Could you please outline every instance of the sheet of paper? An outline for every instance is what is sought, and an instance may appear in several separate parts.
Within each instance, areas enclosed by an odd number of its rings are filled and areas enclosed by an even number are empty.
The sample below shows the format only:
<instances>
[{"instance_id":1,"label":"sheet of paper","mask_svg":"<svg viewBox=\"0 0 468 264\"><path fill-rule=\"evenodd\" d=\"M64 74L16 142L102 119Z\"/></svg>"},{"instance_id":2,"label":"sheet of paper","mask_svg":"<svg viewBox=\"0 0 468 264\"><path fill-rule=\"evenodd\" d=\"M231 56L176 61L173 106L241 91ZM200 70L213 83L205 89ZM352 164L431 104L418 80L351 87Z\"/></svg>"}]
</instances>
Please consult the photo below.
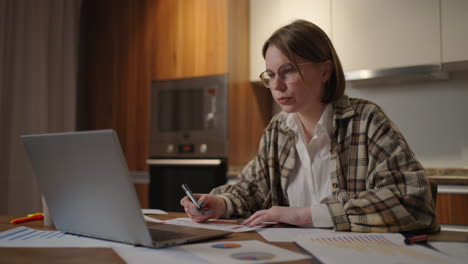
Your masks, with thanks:
<instances>
[{"instance_id":1,"label":"sheet of paper","mask_svg":"<svg viewBox=\"0 0 468 264\"><path fill-rule=\"evenodd\" d=\"M143 214L168 214L168 213L162 210L158 209L141 209Z\"/></svg>"},{"instance_id":2,"label":"sheet of paper","mask_svg":"<svg viewBox=\"0 0 468 264\"><path fill-rule=\"evenodd\" d=\"M161 220L148 216L144 215L144 220L150 222L159 223L163 223L166 221Z\"/></svg>"},{"instance_id":3,"label":"sheet of paper","mask_svg":"<svg viewBox=\"0 0 468 264\"><path fill-rule=\"evenodd\" d=\"M113 249L126 263L131 264L152 264L156 263L173 264L182 264L180 263L189 264L199 264L206 263L205 260L191 253L184 250L179 247L173 247L160 249L156 249L143 247L118 247Z\"/></svg>"},{"instance_id":4,"label":"sheet of paper","mask_svg":"<svg viewBox=\"0 0 468 264\"><path fill-rule=\"evenodd\" d=\"M33 229L21 226L16 228L5 231L0 233L0 247L127 247L132 246L127 244L96 239L69 234L58 231L46 231Z\"/></svg>"},{"instance_id":5,"label":"sheet of paper","mask_svg":"<svg viewBox=\"0 0 468 264\"><path fill-rule=\"evenodd\" d=\"M219 242L203 243L181 246L181 248L201 258L210 263L221 263L225 264L238 263L266 263L293 261L311 258L309 255L301 254L262 242L255 240L248 240L244 241L233 241Z\"/></svg>"},{"instance_id":6,"label":"sheet of paper","mask_svg":"<svg viewBox=\"0 0 468 264\"><path fill-rule=\"evenodd\" d=\"M308 238L317 234L326 233L333 233L334 231L330 229L303 228L269 228L268 227L257 230L258 233L264 237L267 241L274 242L292 242L296 240L304 238Z\"/></svg>"},{"instance_id":7,"label":"sheet of paper","mask_svg":"<svg viewBox=\"0 0 468 264\"><path fill-rule=\"evenodd\" d=\"M435 242L429 242L429 245L435 248L444 254L451 257L466 261L468 258L468 243L460 242L439 242L433 241Z\"/></svg>"},{"instance_id":8,"label":"sheet of paper","mask_svg":"<svg viewBox=\"0 0 468 264\"><path fill-rule=\"evenodd\" d=\"M418 245L404 245L404 238L401 234L389 233L375 233L371 234L367 233L343 233L337 232L333 234L331 233L318 235L313 238L303 239L296 241L297 244L312 254L322 262L327 264L360 263L399 264L403 263L426 264L433 264L458 263L456 259L448 257L434 250Z\"/></svg>"},{"instance_id":9,"label":"sheet of paper","mask_svg":"<svg viewBox=\"0 0 468 264\"><path fill-rule=\"evenodd\" d=\"M148 216L144 216L146 221L154 222L171 224L175 225L195 227L208 229L229 231L232 232L245 232L255 230L264 227L264 225L260 225L253 227L249 227L241 225L238 220L233 220L227 219L229 220L219 219L209 219L208 221L201 223L197 223L193 222L190 218L177 218L169 220L164 220L164 221L152 218Z\"/></svg>"}]
</instances>

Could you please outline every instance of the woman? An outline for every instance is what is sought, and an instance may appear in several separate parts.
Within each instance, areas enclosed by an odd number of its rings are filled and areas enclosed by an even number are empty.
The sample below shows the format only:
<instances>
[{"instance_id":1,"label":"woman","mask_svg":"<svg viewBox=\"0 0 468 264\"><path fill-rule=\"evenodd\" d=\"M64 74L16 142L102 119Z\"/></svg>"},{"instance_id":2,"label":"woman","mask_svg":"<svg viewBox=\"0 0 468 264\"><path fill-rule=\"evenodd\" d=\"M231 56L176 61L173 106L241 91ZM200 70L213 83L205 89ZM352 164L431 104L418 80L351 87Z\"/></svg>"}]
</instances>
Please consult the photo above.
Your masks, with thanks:
<instances>
[{"instance_id":1,"label":"woman","mask_svg":"<svg viewBox=\"0 0 468 264\"><path fill-rule=\"evenodd\" d=\"M210 194L196 195L204 211L199 212L186 196L180 202L193 221L200 222L210 218L250 216L243 224L252 226L265 222L280 222L299 226L332 227L338 231L374 232L439 231L429 186L422 167L395 125L376 104L362 99L349 98L344 94L345 84L341 64L330 40L320 28L310 22L298 20L277 30L265 43L262 50L267 70L260 75L263 84L270 89L273 97L283 110L271 120L262 137L258 154L243 170L235 184L221 186L212 190Z\"/></svg>"}]
</instances>

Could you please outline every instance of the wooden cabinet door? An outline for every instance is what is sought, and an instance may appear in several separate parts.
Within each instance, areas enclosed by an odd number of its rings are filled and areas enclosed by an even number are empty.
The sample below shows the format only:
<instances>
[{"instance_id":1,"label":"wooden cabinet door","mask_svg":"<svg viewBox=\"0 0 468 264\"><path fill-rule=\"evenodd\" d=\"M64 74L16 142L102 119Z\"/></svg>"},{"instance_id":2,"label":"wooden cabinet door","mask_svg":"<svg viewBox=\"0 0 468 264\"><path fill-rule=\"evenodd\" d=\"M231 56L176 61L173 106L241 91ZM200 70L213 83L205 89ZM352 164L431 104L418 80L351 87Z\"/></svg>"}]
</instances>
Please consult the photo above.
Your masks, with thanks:
<instances>
[{"instance_id":1,"label":"wooden cabinet door","mask_svg":"<svg viewBox=\"0 0 468 264\"><path fill-rule=\"evenodd\" d=\"M464 61L468 60L468 31L466 28L468 24L468 1L464 0L441 0L441 15L442 37L442 63L449 62Z\"/></svg>"},{"instance_id":2,"label":"wooden cabinet door","mask_svg":"<svg viewBox=\"0 0 468 264\"><path fill-rule=\"evenodd\" d=\"M182 78L208 75L223 74L227 72L227 10L226 12L227 1L213 0L167 0L156 2L156 10L154 14L154 48L155 56L152 58L154 65L152 76L153 80L158 80Z\"/></svg>"},{"instance_id":3,"label":"wooden cabinet door","mask_svg":"<svg viewBox=\"0 0 468 264\"><path fill-rule=\"evenodd\" d=\"M468 229L468 212L467 208L468 198L468 185L439 185L438 190L436 207L437 217L440 224L451 225L456 225L463 226Z\"/></svg>"},{"instance_id":4,"label":"wooden cabinet door","mask_svg":"<svg viewBox=\"0 0 468 264\"><path fill-rule=\"evenodd\" d=\"M333 41L344 68L345 72L366 69L370 70L417 65L440 63L441 59L441 48L439 4L439 0L414 0L410 1L404 0L355 0L351 1L343 0L332 0L332 23Z\"/></svg>"}]
</instances>

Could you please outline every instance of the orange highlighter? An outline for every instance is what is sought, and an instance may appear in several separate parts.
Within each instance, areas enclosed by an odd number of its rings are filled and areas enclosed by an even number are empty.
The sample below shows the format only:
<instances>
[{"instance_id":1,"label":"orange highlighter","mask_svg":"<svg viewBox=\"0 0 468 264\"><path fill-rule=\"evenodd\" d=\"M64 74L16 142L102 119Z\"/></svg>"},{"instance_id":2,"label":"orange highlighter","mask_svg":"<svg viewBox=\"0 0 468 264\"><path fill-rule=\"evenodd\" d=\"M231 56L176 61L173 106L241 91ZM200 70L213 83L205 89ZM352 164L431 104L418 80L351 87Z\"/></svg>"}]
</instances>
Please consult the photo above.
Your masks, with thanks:
<instances>
[{"instance_id":1,"label":"orange highlighter","mask_svg":"<svg viewBox=\"0 0 468 264\"><path fill-rule=\"evenodd\" d=\"M15 219L10 221L10 223L15 224L24 223L22 222L27 222L35 220L40 220L44 218L44 217L43 213L36 213L32 214L28 214L28 216L26 217Z\"/></svg>"}]
</instances>

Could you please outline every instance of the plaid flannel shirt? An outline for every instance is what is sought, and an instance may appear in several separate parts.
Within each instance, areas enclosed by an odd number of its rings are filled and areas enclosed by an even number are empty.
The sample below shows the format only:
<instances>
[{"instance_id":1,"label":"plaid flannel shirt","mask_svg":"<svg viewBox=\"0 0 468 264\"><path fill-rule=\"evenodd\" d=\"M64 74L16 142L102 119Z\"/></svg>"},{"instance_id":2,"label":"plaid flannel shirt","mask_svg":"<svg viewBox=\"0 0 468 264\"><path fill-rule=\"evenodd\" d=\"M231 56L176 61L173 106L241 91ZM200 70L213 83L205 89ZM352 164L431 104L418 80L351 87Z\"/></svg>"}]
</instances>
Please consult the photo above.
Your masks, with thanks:
<instances>
[{"instance_id":1,"label":"plaid flannel shirt","mask_svg":"<svg viewBox=\"0 0 468 264\"><path fill-rule=\"evenodd\" d=\"M395 125L376 104L366 100L344 97L334 102L333 135L330 140L330 170L332 198L325 201L334 224L334 229L338 231L375 232L396 232L417 231L434 232L440 229L435 216L435 210L428 182L424 174L424 170L405 140ZM295 135L285 124L287 113L281 112L272 119L263 134L257 156L246 165L235 184L221 186L212 190L211 194L220 195L230 199L234 207L234 216L248 216L261 209L267 209L273 206L288 206L287 186L289 177L296 164Z\"/></svg>"}]
</instances>

